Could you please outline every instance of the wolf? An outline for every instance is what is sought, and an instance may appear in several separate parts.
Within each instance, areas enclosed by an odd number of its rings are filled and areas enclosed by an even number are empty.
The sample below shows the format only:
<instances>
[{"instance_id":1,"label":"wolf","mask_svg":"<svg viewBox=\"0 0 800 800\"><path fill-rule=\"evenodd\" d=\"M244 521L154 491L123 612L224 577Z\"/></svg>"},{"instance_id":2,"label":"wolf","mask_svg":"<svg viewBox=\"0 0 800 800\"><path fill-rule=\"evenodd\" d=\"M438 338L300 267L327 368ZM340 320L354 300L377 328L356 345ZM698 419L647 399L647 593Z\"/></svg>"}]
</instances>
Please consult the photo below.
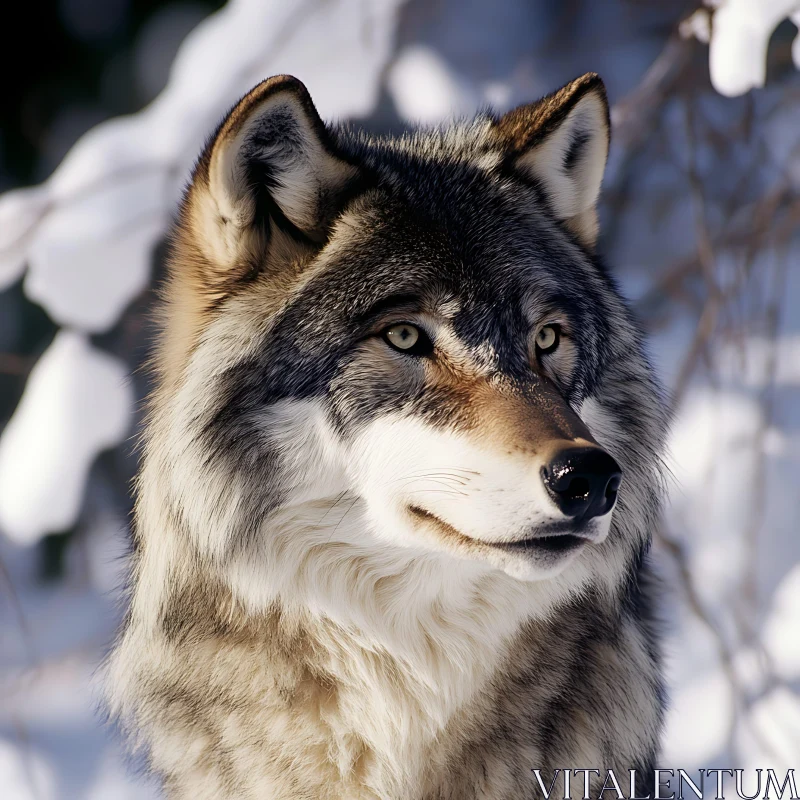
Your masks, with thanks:
<instances>
[{"instance_id":1,"label":"wolf","mask_svg":"<svg viewBox=\"0 0 800 800\"><path fill-rule=\"evenodd\" d=\"M633 316L597 253L597 203L610 141L608 101L600 77L589 73L535 103L401 136L376 136L322 122L304 85L292 76L270 77L241 99L211 136L191 175L173 230L135 508L129 610L107 664L107 706L171 798L498 800L541 797L537 779L561 768L652 774L662 721L664 694L648 545L659 516L667 411Z\"/></svg>"}]
</instances>

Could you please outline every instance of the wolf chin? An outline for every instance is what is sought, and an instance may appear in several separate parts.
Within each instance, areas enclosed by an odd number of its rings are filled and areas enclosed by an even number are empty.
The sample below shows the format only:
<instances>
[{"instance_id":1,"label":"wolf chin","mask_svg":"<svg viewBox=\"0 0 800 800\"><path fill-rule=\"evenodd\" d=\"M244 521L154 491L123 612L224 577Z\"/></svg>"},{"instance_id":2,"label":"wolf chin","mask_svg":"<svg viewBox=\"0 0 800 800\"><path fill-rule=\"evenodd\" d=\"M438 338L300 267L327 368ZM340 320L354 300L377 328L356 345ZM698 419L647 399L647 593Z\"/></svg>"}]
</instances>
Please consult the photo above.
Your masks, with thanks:
<instances>
[{"instance_id":1,"label":"wolf chin","mask_svg":"<svg viewBox=\"0 0 800 800\"><path fill-rule=\"evenodd\" d=\"M322 123L303 84L286 75L263 81L237 104L214 133L194 169L173 233L159 344L137 488L130 609L107 666L108 704L170 798L459 800L539 797L533 772L582 767L652 775L661 726L663 691L646 554L659 509L666 412L630 312L596 253L597 204L609 143L608 105L601 80L589 73L536 103L440 129L382 138Z\"/></svg>"}]
</instances>

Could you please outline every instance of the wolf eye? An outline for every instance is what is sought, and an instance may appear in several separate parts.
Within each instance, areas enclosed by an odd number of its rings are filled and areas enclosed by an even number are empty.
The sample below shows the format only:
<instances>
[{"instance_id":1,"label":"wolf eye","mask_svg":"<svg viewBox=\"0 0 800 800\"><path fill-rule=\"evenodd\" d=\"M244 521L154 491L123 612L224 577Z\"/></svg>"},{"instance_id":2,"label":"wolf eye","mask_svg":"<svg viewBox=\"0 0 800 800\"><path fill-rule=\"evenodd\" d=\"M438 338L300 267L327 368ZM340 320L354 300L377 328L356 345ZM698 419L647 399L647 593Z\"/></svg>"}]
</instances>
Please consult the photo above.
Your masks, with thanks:
<instances>
[{"instance_id":1,"label":"wolf eye","mask_svg":"<svg viewBox=\"0 0 800 800\"><path fill-rule=\"evenodd\" d=\"M383 338L390 346L399 351L410 355L421 356L429 354L433 348L431 340L423 330L408 323L397 323L385 329L382 333Z\"/></svg>"},{"instance_id":2,"label":"wolf eye","mask_svg":"<svg viewBox=\"0 0 800 800\"><path fill-rule=\"evenodd\" d=\"M535 342L537 353L541 355L553 352L558 346L560 338L560 330L558 325L544 325L538 332L536 336Z\"/></svg>"}]
</instances>

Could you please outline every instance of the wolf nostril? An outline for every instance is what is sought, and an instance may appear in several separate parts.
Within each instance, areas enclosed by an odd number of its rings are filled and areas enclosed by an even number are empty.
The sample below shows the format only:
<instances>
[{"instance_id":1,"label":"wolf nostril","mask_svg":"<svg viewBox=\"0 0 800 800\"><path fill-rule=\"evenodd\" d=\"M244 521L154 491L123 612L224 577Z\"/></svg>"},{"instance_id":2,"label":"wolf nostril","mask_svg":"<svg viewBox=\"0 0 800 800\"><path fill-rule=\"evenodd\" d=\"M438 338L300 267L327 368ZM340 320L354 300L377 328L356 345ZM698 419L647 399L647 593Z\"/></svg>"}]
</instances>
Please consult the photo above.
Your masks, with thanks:
<instances>
[{"instance_id":1,"label":"wolf nostril","mask_svg":"<svg viewBox=\"0 0 800 800\"><path fill-rule=\"evenodd\" d=\"M564 494L568 499L580 499L584 498L589 494L590 488L589 481L582 477L578 477L571 480Z\"/></svg>"},{"instance_id":2,"label":"wolf nostril","mask_svg":"<svg viewBox=\"0 0 800 800\"><path fill-rule=\"evenodd\" d=\"M618 490L621 483L621 475L614 475L608 482L605 491L605 498L613 503L614 501L615 503Z\"/></svg>"},{"instance_id":3,"label":"wolf nostril","mask_svg":"<svg viewBox=\"0 0 800 800\"><path fill-rule=\"evenodd\" d=\"M579 447L568 445L554 455L549 464L542 468L541 474L544 485L560 511L565 515L582 521L608 513L614 507L621 482L622 473L616 461L607 453L597 446Z\"/></svg>"}]
</instances>

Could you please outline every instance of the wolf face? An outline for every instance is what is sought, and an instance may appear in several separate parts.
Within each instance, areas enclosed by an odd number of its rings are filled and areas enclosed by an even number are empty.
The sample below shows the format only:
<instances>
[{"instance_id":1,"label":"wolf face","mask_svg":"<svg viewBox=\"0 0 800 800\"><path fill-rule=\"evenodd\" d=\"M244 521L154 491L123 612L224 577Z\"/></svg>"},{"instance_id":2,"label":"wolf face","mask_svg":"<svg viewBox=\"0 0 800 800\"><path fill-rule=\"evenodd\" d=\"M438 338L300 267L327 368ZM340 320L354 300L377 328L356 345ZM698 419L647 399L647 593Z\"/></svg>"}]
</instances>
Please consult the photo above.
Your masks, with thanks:
<instances>
[{"instance_id":1,"label":"wolf face","mask_svg":"<svg viewBox=\"0 0 800 800\"><path fill-rule=\"evenodd\" d=\"M164 380L165 449L157 451L174 514L203 553L249 571L261 560L288 574L326 548L341 561L365 556L434 559L446 570L470 569L465 562L529 581L554 578L576 561L582 564L564 584L584 582L588 566L613 559L606 542L617 506L625 505L629 470L638 471L616 429L629 411L598 403L621 380L650 403L651 387L635 329L608 276L592 255L597 228L595 207L610 139L603 83L589 74L544 100L497 118L485 116L447 131L429 131L398 139L374 139L322 124L303 85L289 76L265 80L236 106L206 147L186 195L174 243L166 343L160 359Z\"/></svg>"}]
</instances>

